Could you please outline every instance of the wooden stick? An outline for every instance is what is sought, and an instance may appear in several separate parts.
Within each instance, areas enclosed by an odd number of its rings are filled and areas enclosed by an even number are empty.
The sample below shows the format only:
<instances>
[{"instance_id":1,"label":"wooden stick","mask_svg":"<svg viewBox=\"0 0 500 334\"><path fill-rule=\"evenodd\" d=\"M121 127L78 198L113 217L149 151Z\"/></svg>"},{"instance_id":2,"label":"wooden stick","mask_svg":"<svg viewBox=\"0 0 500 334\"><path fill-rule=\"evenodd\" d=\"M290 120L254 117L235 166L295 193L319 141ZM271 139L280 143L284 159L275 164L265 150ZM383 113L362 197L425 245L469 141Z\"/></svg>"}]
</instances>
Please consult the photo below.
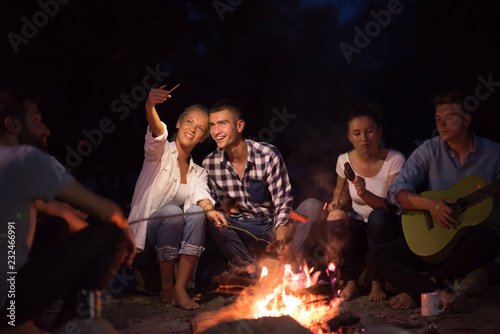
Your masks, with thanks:
<instances>
[{"instance_id":1,"label":"wooden stick","mask_svg":"<svg viewBox=\"0 0 500 334\"><path fill-rule=\"evenodd\" d=\"M346 186L348 182L347 178L343 180L345 181L344 182L342 186L341 191L339 195L339 197L335 206L333 210L331 211L338 209L339 209L340 205L340 203L341 197L345 190L345 186Z\"/></svg>"},{"instance_id":2,"label":"wooden stick","mask_svg":"<svg viewBox=\"0 0 500 334\"><path fill-rule=\"evenodd\" d=\"M219 211L220 207L209 210L204 210L201 212L197 212L185 213L169 215L161 216L157 216L146 218L138 219L131 222L129 222L129 226L140 222L145 221L159 219L173 218L176 217L194 215L200 214L204 214L207 212L214 210ZM225 224L221 224L222 227L229 228L241 231L245 233L246 233L252 237L257 241L261 241L267 243L267 244L271 243L267 240L260 238L257 237L250 232L244 229L237 227Z\"/></svg>"},{"instance_id":3,"label":"wooden stick","mask_svg":"<svg viewBox=\"0 0 500 334\"><path fill-rule=\"evenodd\" d=\"M169 93L176 89L180 84L181 83L178 84L174 87L168 91Z\"/></svg>"}]
</instances>

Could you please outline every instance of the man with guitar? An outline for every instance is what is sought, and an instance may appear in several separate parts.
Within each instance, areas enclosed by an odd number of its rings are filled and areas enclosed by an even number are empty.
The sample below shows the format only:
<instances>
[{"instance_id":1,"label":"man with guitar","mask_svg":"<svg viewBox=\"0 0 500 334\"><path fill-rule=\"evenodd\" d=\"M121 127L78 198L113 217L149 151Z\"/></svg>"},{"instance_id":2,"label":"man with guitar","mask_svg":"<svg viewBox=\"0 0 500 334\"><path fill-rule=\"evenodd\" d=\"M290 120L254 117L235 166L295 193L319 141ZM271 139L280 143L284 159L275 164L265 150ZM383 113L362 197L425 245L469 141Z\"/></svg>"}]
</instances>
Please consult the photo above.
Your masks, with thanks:
<instances>
[{"instance_id":1,"label":"man with guitar","mask_svg":"<svg viewBox=\"0 0 500 334\"><path fill-rule=\"evenodd\" d=\"M368 263L385 279L405 292L391 299L391 306L396 309L415 307L420 303L420 293L437 291L449 305L456 304L458 295L444 290L458 278L464 277L469 272L494 260L498 245L498 232L489 228L473 217L463 208L458 207L461 196L444 196L441 191L451 189L449 194L453 194L454 186L472 175L481 177L486 183L477 185L476 189L500 179L500 145L487 139L478 137L468 129L472 118L463 103L464 94L457 91L439 93L434 97L436 126L439 132L439 136L426 141L413 152L400 172L388 189L388 201L403 210L403 228L405 236L391 242L377 246L370 251ZM428 243L432 233L440 233L444 231L457 232L457 237L453 238L453 247L439 254L442 258L431 256L417 256L409 241L412 237L409 232L417 224L422 224L424 233L416 238L423 244ZM430 192L420 195L416 194L416 190L419 186ZM462 229L466 223L464 216L473 221L470 228ZM414 219L416 213L424 217L421 222ZM490 196L488 207L491 211L493 201ZM465 194L474 193L474 189ZM427 275L419 274L428 271ZM497 217L494 222L499 222Z\"/></svg>"}]
</instances>

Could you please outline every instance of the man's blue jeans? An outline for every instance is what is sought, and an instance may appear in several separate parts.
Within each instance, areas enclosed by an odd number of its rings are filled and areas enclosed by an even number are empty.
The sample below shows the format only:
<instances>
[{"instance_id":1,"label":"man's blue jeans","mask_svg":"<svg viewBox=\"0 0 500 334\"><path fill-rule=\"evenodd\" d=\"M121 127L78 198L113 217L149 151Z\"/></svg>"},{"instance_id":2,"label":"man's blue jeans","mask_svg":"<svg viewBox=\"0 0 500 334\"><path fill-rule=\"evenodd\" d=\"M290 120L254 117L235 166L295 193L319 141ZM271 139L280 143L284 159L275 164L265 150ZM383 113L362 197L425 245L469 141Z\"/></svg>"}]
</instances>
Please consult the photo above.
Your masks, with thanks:
<instances>
[{"instance_id":1,"label":"man's blue jeans","mask_svg":"<svg viewBox=\"0 0 500 334\"><path fill-rule=\"evenodd\" d=\"M314 199L308 199L300 204L296 211L302 215L306 215L309 219L306 223L296 222L296 232L293 241L293 246L296 256L303 259L309 257L311 252L316 244L317 238L321 236L321 222L327 217L320 202ZM248 247L255 239L244 232L229 228L225 229L217 229L211 221L209 224L209 231L213 239L225 256L237 265L244 266L252 264L256 261L248 251ZM260 217L251 219L239 220L226 216L226 220L229 225L245 229L257 237L269 241L274 230L274 221L267 217Z\"/></svg>"}]
</instances>

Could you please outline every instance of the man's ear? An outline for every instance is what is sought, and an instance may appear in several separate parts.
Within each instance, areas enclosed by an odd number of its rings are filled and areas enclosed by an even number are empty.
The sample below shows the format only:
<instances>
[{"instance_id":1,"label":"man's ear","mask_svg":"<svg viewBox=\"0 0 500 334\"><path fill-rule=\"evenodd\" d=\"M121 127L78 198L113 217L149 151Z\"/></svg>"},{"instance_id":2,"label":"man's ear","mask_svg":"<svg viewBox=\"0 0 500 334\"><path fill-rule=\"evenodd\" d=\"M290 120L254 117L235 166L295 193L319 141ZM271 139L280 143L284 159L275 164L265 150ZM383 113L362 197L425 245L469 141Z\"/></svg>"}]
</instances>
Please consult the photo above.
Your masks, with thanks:
<instances>
[{"instance_id":1,"label":"man's ear","mask_svg":"<svg viewBox=\"0 0 500 334\"><path fill-rule=\"evenodd\" d=\"M237 129L239 133L242 133L243 129L244 131L245 124L244 120L240 119L239 121L238 119L237 125Z\"/></svg>"},{"instance_id":2,"label":"man's ear","mask_svg":"<svg viewBox=\"0 0 500 334\"><path fill-rule=\"evenodd\" d=\"M4 125L7 131L11 133L16 135L20 133L22 126L20 121L16 119L11 116L7 116L4 120Z\"/></svg>"},{"instance_id":3,"label":"man's ear","mask_svg":"<svg viewBox=\"0 0 500 334\"><path fill-rule=\"evenodd\" d=\"M467 116L465 116L464 123L465 127L469 127L470 123L471 125L472 118L470 114L467 114Z\"/></svg>"}]
</instances>

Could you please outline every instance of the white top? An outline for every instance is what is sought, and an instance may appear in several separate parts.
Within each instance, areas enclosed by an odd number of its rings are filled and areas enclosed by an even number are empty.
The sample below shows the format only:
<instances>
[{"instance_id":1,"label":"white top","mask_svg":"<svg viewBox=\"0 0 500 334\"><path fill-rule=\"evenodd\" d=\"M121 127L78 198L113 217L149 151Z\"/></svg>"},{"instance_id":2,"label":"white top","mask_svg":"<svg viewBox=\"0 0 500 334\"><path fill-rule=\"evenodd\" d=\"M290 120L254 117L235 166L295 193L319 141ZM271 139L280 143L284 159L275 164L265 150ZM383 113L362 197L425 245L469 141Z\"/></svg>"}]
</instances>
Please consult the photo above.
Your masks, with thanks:
<instances>
[{"instance_id":1,"label":"white top","mask_svg":"<svg viewBox=\"0 0 500 334\"><path fill-rule=\"evenodd\" d=\"M383 198L387 198L387 192L388 186L387 179L392 175L396 174L400 171L406 160L403 154L395 150L389 150L381 169L378 174L372 177L367 177L360 174L353 168L354 172L365 179L366 189L378 196ZM366 223L369 215L373 209L362 200L357 194L355 187L351 181L348 181L349 187L349 194L352 200L352 204L353 210L361 216ZM339 156L337 161L336 170L337 174L345 179L344 170L344 164L348 162L352 165L349 159L349 153L344 153Z\"/></svg>"},{"instance_id":2,"label":"white top","mask_svg":"<svg viewBox=\"0 0 500 334\"><path fill-rule=\"evenodd\" d=\"M162 207L163 203L169 203L179 191L180 185L180 170L178 162L178 153L175 142L167 142L168 130L163 122L164 134L154 138L149 127L145 136L145 157L142 169L135 187L131 205L131 211L128 218L129 222L150 217ZM197 165L190 158L190 163L187 175L187 195L185 199L183 208L185 212L190 207L197 204L200 200L209 199L213 205L216 202L211 198L207 182L208 178L208 174L205 169ZM144 250L147 231L147 219L131 225L138 250Z\"/></svg>"},{"instance_id":3,"label":"white top","mask_svg":"<svg viewBox=\"0 0 500 334\"><path fill-rule=\"evenodd\" d=\"M188 193L188 189L187 184L182 184L181 182L179 189L177 193L171 201L164 204L170 204L175 205L180 207L185 201L187 197Z\"/></svg>"}]
</instances>

